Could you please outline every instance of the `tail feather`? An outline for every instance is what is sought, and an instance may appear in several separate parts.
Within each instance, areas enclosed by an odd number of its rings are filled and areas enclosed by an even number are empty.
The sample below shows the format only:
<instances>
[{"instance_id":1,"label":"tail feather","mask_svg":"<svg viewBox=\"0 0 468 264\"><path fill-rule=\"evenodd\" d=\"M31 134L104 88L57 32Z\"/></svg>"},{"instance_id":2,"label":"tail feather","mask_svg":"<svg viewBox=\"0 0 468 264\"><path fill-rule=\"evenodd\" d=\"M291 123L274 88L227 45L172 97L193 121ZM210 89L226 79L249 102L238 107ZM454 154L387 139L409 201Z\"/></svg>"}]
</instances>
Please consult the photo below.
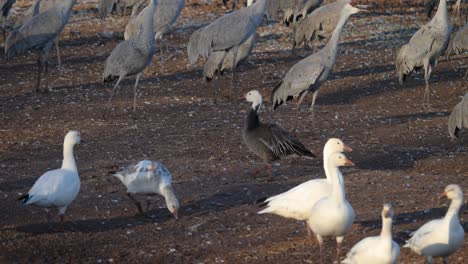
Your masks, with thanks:
<instances>
[{"instance_id":1,"label":"tail feather","mask_svg":"<svg viewBox=\"0 0 468 264\"><path fill-rule=\"evenodd\" d=\"M283 82L283 80L280 80L275 86L271 94L271 98L273 110L274 110L279 106L284 103L282 100L277 100L276 101L275 96L277 92L281 86Z\"/></svg>"},{"instance_id":2,"label":"tail feather","mask_svg":"<svg viewBox=\"0 0 468 264\"><path fill-rule=\"evenodd\" d=\"M268 205L268 202L266 200L269 198L267 197L263 197L261 198L256 200L255 203L259 207L261 208L264 207Z\"/></svg>"},{"instance_id":3,"label":"tail feather","mask_svg":"<svg viewBox=\"0 0 468 264\"><path fill-rule=\"evenodd\" d=\"M21 196L16 200L21 201L21 204L24 205L26 204L31 197L31 196L28 195L30 194L26 194Z\"/></svg>"}]
</instances>

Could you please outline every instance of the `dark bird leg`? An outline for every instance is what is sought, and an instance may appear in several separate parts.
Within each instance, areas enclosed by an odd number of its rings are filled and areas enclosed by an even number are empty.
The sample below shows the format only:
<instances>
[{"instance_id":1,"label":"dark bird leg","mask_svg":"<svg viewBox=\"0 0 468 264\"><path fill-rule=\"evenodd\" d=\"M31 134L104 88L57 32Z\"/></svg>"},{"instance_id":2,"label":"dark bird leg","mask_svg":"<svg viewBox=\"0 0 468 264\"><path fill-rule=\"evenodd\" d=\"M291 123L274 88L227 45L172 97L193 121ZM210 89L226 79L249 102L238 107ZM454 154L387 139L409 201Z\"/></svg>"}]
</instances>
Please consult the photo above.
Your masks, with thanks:
<instances>
[{"instance_id":1,"label":"dark bird leg","mask_svg":"<svg viewBox=\"0 0 468 264\"><path fill-rule=\"evenodd\" d=\"M271 163L266 163L265 165L261 167L254 171L254 173L252 174L254 177L258 175L261 172L265 170L267 170L267 172L269 176L269 178L272 178L272 167Z\"/></svg>"},{"instance_id":2,"label":"dark bird leg","mask_svg":"<svg viewBox=\"0 0 468 264\"><path fill-rule=\"evenodd\" d=\"M108 100L108 104L107 108L109 108L114 95L117 90L118 86L120 82L124 77L125 76L119 76L119 78L115 85L114 86L111 92L111 95L109 99Z\"/></svg>"},{"instance_id":3,"label":"dark bird leg","mask_svg":"<svg viewBox=\"0 0 468 264\"><path fill-rule=\"evenodd\" d=\"M43 50L39 50L38 57L38 75L36 85L36 92L40 92L40 86L42 70L42 65L43 65L42 61L43 57L42 59Z\"/></svg>"},{"instance_id":4,"label":"dark bird leg","mask_svg":"<svg viewBox=\"0 0 468 264\"><path fill-rule=\"evenodd\" d=\"M55 45L57 54L58 68L62 68L61 59L59 47L59 39L58 36L55 40Z\"/></svg>"},{"instance_id":5,"label":"dark bird leg","mask_svg":"<svg viewBox=\"0 0 468 264\"><path fill-rule=\"evenodd\" d=\"M44 49L44 58L42 62L43 64L45 81L46 85L46 91L50 91L48 84L48 59L49 53L52 47L53 47L53 43L52 42L48 42L50 43L47 43Z\"/></svg>"},{"instance_id":6,"label":"dark bird leg","mask_svg":"<svg viewBox=\"0 0 468 264\"><path fill-rule=\"evenodd\" d=\"M448 257L444 256L446 257L443 257L443 264L448 264Z\"/></svg>"},{"instance_id":7,"label":"dark bird leg","mask_svg":"<svg viewBox=\"0 0 468 264\"><path fill-rule=\"evenodd\" d=\"M341 248L341 244L343 240L343 237L339 238L337 238L336 256L336 262L339 263L340 263L340 258Z\"/></svg>"},{"instance_id":8,"label":"dark bird leg","mask_svg":"<svg viewBox=\"0 0 468 264\"><path fill-rule=\"evenodd\" d=\"M127 193L127 196L134 202L137 207L138 211L140 214L144 214L143 211L142 206L141 208L141 203L137 200L129 193Z\"/></svg>"},{"instance_id":9,"label":"dark bird leg","mask_svg":"<svg viewBox=\"0 0 468 264\"><path fill-rule=\"evenodd\" d=\"M320 264L323 264L323 239L320 235L316 235L317 241L318 239L320 254Z\"/></svg>"},{"instance_id":10,"label":"dark bird leg","mask_svg":"<svg viewBox=\"0 0 468 264\"><path fill-rule=\"evenodd\" d=\"M305 224L307 232L307 240L310 242L312 242L312 236L311 238L312 232L309 226L307 221L305 221Z\"/></svg>"},{"instance_id":11,"label":"dark bird leg","mask_svg":"<svg viewBox=\"0 0 468 264\"><path fill-rule=\"evenodd\" d=\"M60 230L63 231L64 231L64 221L65 217L63 213L61 213L59 214L60 220Z\"/></svg>"},{"instance_id":12,"label":"dark bird leg","mask_svg":"<svg viewBox=\"0 0 468 264\"><path fill-rule=\"evenodd\" d=\"M217 86L219 82L218 75L219 74L215 74L214 78L211 82L212 87L213 91L214 99L214 104L217 104L218 92L218 88Z\"/></svg>"},{"instance_id":13,"label":"dark bird leg","mask_svg":"<svg viewBox=\"0 0 468 264\"><path fill-rule=\"evenodd\" d=\"M315 127L315 113L314 108L316 99L318 95L319 89L318 89L314 91L313 94L312 102L310 107L309 110L311 112L312 122L312 126Z\"/></svg>"},{"instance_id":14,"label":"dark bird leg","mask_svg":"<svg viewBox=\"0 0 468 264\"><path fill-rule=\"evenodd\" d=\"M232 73L231 85L230 94L230 100L232 103L233 95L233 90L235 90L237 96L238 93L235 80L236 76L235 72L237 56L238 54L238 46L234 46L236 47L233 47L233 56L232 69L231 67ZM237 103L237 97L236 95L235 100Z\"/></svg>"},{"instance_id":15,"label":"dark bird leg","mask_svg":"<svg viewBox=\"0 0 468 264\"><path fill-rule=\"evenodd\" d=\"M464 79L467 80L468 76L468 70L467 68L465 75L464 74Z\"/></svg>"},{"instance_id":16,"label":"dark bird leg","mask_svg":"<svg viewBox=\"0 0 468 264\"><path fill-rule=\"evenodd\" d=\"M50 211L47 207L45 210L46 214L46 218L49 231L51 228L51 223L52 217L50 213Z\"/></svg>"},{"instance_id":17,"label":"dark bird leg","mask_svg":"<svg viewBox=\"0 0 468 264\"><path fill-rule=\"evenodd\" d=\"M425 77L424 75L425 83L425 87L424 98L423 98L426 109L428 111L430 106L430 102L429 98L430 94L429 80L431 73L432 70L431 65L428 61L427 63L424 63Z\"/></svg>"},{"instance_id":18,"label":"dark bird leg","mask_svg":"<svg viewBox=\"0 0 468 264\"><path fill-rule=\"evenodd\" d=\"M161 72L165 71L164 70L164 62L165 62L163 54L164 49L163 40L162 42L162 38L163 37L159 38L160 42L159 49L160 56L159 61L160 59L160 64Z\"/></svg>"},{"instance_id":19,"label":"dark bird leg","mask_svg":"<svg viewBox=\"0 0 468 264\"><path fill-rule=\"evenodd\" d=\"M136 81L134 87L134 96L133 105L133 109L134 113L136 111L136 107L137 93L137 88L139 80L142 74L143 73L138 73L136 76Z\"/></svg>"},{"instance_id":20,"label":"dark bird leg","mask_svg":"<svg viewBox=\"0 0 468 264\"><path fill-rule=\"evenodd\" d=\"M149 196L147 196L146 199L146 211L148 212L150 207L151 201L151 200Z\"/></svg>"},{"instance_id":21,"label":"dark bird leg","mask_svg":"<svg viewBox=\"0 0 468 264\"><path fill-rule=\"evenodd\" d=\"M308 93L309 91L307 90L305 91L304 91L299 100L297 104L296 111L295 123L293 128L293 132L297 131L296 130L297 125L298 121L298 118L300 110L300 106L304 98Z\"/></svg>"},{"instance_id":22,"label":"dark bird leg","mask_svg":"<svg viewBox=\"0 0 468 264\"><path fill-rule=\"evenodd\" d=\"M268 176L269 174L269 179L272 180L273 178L272 168L272 164L270 163L265 166L267 166Z\"/></svg>"}]
</instances>

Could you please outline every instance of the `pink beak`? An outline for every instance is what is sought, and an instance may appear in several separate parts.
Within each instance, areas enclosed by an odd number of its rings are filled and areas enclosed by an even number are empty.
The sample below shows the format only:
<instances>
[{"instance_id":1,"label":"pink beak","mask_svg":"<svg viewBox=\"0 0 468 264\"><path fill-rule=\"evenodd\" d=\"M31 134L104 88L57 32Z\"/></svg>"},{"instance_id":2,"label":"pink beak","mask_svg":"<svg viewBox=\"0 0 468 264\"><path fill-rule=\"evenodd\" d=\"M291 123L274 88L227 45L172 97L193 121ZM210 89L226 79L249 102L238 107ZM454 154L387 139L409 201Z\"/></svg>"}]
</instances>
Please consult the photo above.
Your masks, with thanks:
<instances>
[{"instance_id":1,"label":"pink beak","mask_svg":"<svg viewBox=\"0 0 468 264\"><path fill-rule=\"evenodd\" d=\"M347 166L355 166L355 165L351 160L347 159L346 160L344 165Z\"/></svg>"},{"instance_id":2,"label":"pink beak","mask_svg":"<svg viewBox=\"0 0 468 264\"><path fill-rule=\"evenodd\" d=\"M353 150L353 149L345 144L343 144L344 146L343 147L345 152L352 152Z\"/></svg>"}]
</instances>

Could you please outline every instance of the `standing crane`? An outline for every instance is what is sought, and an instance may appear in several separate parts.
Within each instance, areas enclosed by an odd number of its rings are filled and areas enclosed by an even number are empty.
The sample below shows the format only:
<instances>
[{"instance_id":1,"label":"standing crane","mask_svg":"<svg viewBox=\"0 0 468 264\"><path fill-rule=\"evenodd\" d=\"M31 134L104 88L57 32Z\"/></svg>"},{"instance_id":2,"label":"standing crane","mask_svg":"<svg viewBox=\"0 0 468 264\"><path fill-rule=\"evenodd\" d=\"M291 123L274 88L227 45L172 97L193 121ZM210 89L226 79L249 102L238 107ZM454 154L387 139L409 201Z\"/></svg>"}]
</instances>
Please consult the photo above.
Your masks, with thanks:
<instances>
[{"instance_id":1,"label":"standing crane","mask_svg":"<svg viewBox=\"0 0 468 264\"><path fill-rule=\"evenodd\" d=\"M329 41L325 47L319 51L301 60L297 63L289 70L284 78L275 87L271 94L271 97L273 110L287 101L300 97L297 106L297 113L299 112L299 108L302 101L309 92L313 92L312 102L309 110L312 112L312 119L314 122L314 106L321 84L326 81L335 63L338 47L338 42L342 31L346 23L350 16L362 10L347 3L342 9L338 23ZM297 117L296 122L297 125Z\"/></svg>"},{"instance_id":2,"label":"standing crane","mask_svg":"<svg viewBox=\"0 0 468 264\"><path fill-rule=\"evenodd\" d=\"M0 0L0 6L2 22L2 30L3 38L4 42L6 38L6 22L10 11L13 5L16 1L17 0Z\"/></svg>"},{"instance_id":3,"label":"standing crane","mask_svg":"<svg viewBox=\"0 0 468 264\"><path fill-rule=\"evenodd\" d=\"M422 68L424 68L424 76L426 85L423 101L428 108L430 104L429 95L430 97L429 81L432 70L435 66L439 57L444 53L448 45L451 32L451 28L447 8L447 0L440 0L437 12L431 21L419 29L411 38L409 42L401 47L398 54L396 62L396 67L399 77L400 85L410 75L416 70L417 71Z\"/></svg>"},{"instance_id":4,"label":"standing crane","mask_svg":"<svg viewBox=\"0 0 468 264\"><path fill-rule=\"evenodd\" d=\"M167 32L176 21L178 18L185 4L185 0L159 0L156 9L154 13L154 20L153 20L155 35L155 39L160 41L159 48L160 53L161 67L163 64L163 51L162 38L163 34ZM138 33L140 29L142 24L142 20L143 16L138 16L129 21L125 29L124 36L126 40L132 36ZM145 12L146 7L145 9L141 12Z\"/></svg>"},{"instance_id":5,"label":"standing crane","mask_svg":"<svg viewBox=\"0 0 468 264\"><path fill-rule=\"evenodd\" d=\"M111 95L108 101L108 106L110 106L111 101L122 79L126 76L136 75L136 81L134 87L133 111L136 111L137 86L144 69L150 64L156 48L155 34L153 28L153 21L154 13L159 0L151 0L151 1L147 8L146 12L141 12L138 16L143 16L142 21L142 27L139 33L120 43L115 47L106 61L103 77L103 82L111 82L118 78L118 79L112 90Z\"/></svg>"},{"instance_id":6,"label":"standing crane","mask_svg":"<svg viewBox=\"0 0 468 264\"><path fill-rule=\"evenodd\" d=\"M192 65L195 64L199 56L207 59L215 52L222 50L226 56L231 49L233 56L232 65L231 100L233 97L233 89L235 77L235 64L237 60L239 48L245 41L255 33L258 26L262 23L266 5L269 0L258 0L257 2L246 7L223 16L217 19L208 25L195 31L190 38L187 48L189 60Z\"/></svg>"},{"instance_id":7,"label":"standing crane","mask_svg":"<svg viewBox=\"0 0 468 264\"><path fill-rule=\"evenodd\" d=\"M99 0L98 5L98 13L100 18L103 19L109 14L111 13L118 0Z\"/></svg>"},{"instance_id":8,"label":"standing crane","mask_svg":"<svg viewBox=\"0 0 468 264\"><path fill-rule=\"evenodd\" d=\"M282 13L283 15L282 23L286 25L286 26L293 25L300 19L304 19L307 14L311 12L322 4L324 0L270 0L267 5L265 12L265 14L268 19L279 19L278 14Z\"/></svg>"},{"instance_id":9,"label":"standing crane","mask_svg":"<svg viewBox=\"0 0 468 264\"><path fill-rule=\"evenodd\" d=\"M37 0L30 8L26 10L22 16L17 19L13 27L13 30L20 28L23 24L34 16L47 10L53 7L58 3L62 1L63 0ZM54 44L56 48L58 64L58 67L61 68L61 62L59 46L59 37L57 37Z\"/></svg>"},{"instance_id":10,"label":"standing crane","mask_svg":"<svg viewBox=\"0 0 468 264\"><path fill-rule=\"evenodd\" d=\"M39 50L38 59L38 77L36 85L36 91L40 92L40 85L42 70L45 70L46 88L48 87L47 72L48 74L48 63L47 61L49 52L52 47L54 42L63 30L69 19L73 5L76 3L76 0L63 0L53 7L44 12L33 17L29 20L21 27L11 32L5 43L5 51L7 60L11 59L17 55L30 50Z\"/></svg>"}]
</instances>

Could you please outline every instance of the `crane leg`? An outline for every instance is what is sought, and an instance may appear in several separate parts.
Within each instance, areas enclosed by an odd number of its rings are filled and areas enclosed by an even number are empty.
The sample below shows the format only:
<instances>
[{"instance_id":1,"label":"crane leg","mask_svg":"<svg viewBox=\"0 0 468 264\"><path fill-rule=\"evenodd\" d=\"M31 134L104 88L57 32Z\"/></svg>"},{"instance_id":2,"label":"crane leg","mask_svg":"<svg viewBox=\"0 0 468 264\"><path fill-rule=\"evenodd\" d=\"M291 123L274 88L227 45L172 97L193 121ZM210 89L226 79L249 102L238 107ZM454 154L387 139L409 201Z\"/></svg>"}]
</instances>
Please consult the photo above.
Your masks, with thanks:
<instances>
[{"instance_id":1,"label":"crane leg","mask_svg":"<svg viewBox=\"0 0 468 264\"><path fill-rule=\"evenodd\" d=\"M161 38L160 40L160 46L159 44L160 48L159 46L160 58L159 57L160 62L161 72L165 71L164 70L164 61L163 50L164 48L163 43Z\"/></svg>"},{"instance_id":2,"label":"crane leg","mask_svg":"<svg viewBox=\"0 0 468 264\"><path fill-rule=\"evenodd\" d=\"M429 100L430 94L429 79L431 74L432 68L430 64L429 63L425 63L424 65L425 73L425 77L424 75L425 81L425 87L424 98L423 98L425 106L426 106L426 110L428 110L430 106L430 98Z\"/></svg>"},{"instance_id":3,"label":"crane leg","mask_svg":"<svg viewBox=\"0 0 468 264\"><path fill-rule=\"evenodd\" d=\"M311 111L312 123L313 127L315 127L315 113L314 108L316 99L318 95L319 89L315 90L317 91L314 91L311 105L309 109L310 113Z\"/></svg>"},{"instance_id":4,"label":"crane leg","mask_svg":"<svg viewBox=\"0 0 468 264\"><path fill-rule=\"evenodd\" d=\"M53 44L52 43L48 43L50 44L47 44L44 50L44 58L42 62L43 62L43 67L45 72L44 74L46 87L46 91L50 91L48 84L48 58L50 50L51 49Z\"/></svg>"},{"instance_id":5,"label":"crane leg","mask_svg":"<svg viewBox=\"0 0 468 264\"><path fill-rule=\"evenodd\" d=\"M62 68L61 59L59 47L59 41L58 36L55 41L56 50L57 54L58 68Z\"/></svg>"},{"instance_id":6,"label":"crane leg","mask_svg":"<svg viewBox=\"0 0 468 264\"><path fill-rule=\"evenodd\" d=\"M106 104L108 104L107 108L110 108L111 102L115 93L117 90L119 84L124 77L125 76L119 76L119 78L117 82L114 86L111 93L109 100L108 98L108 103Z\"/></svg>"},{"instance_id":7,"label":"crane leg","mask_svg":"<svg viewBox=\"0 0 468 264\"><path fill-rule=\"evenodd\" d=\"M305 96L307 95L308 91L309 90L305 91L304 91L299 100L297 104L296 111L295 123L293 128L293 132L297 131L296 130L297 125L298 121L298 118L300 110L300 106Z\"/></svg>"},{"instance_id":8,"label":"crane leg","mask_svg":"<svg viewBox=\"0 0 468 264\"><path fill-rule=\"evenodd\" d=\"M218 75L216 75L214 79L211 82L212 87L213 91L214 99L214 104L217 104L218 90L217 86L218 84Z\"/></svg>"},{"instance_id":9,"label":"crane leg","mask_svg":"<svg viewBox=\"0 0 468 264\"><path fill-rule=\"evenodd\" d=\"M235 46L233 49L233 60L231 69L232 71L231 87L230 92L230 100L232 103L233 95L233 91L234 89L236 93L235 100L237 103L237 95L238 93L235 80L236 76L235 72L237 56L238 54L238 46Z\"/></svg>"},{"instance_id":10,"label":"crane leg","mask_svg":"<svg viewBox=\"0 0 468 264\"><path fill-rule=\"evenodd\" d=\"M42 50L40 50L38 54L38 73L36 85L36 92L40 92L40 86L42 70L42 64L43 66L42 59Z\"/></svg>"},{"instance_id":11,"label":"crane leg","mask_svg":"<svg viewBox=\"0 0 468 264\"><path fill-rule=\"evenodd\" d=\"M133 105L133 109L134 113L136 111L136 107L137 93L137 88L139 80L141 76L141 73L138 73L136 76L136 81L134 87L134 96Z\"/></svg>"},{"instance_id":12,"label":"crane leg","mask_svg":"<svg viewBox=\"0 0 468 264\"><path fill-rule=\"evenodd\" d=\"M468 70L467 68L465 75L464 74L464 79L467 80L468 76Z\"/></svg>"}]
</instances>

